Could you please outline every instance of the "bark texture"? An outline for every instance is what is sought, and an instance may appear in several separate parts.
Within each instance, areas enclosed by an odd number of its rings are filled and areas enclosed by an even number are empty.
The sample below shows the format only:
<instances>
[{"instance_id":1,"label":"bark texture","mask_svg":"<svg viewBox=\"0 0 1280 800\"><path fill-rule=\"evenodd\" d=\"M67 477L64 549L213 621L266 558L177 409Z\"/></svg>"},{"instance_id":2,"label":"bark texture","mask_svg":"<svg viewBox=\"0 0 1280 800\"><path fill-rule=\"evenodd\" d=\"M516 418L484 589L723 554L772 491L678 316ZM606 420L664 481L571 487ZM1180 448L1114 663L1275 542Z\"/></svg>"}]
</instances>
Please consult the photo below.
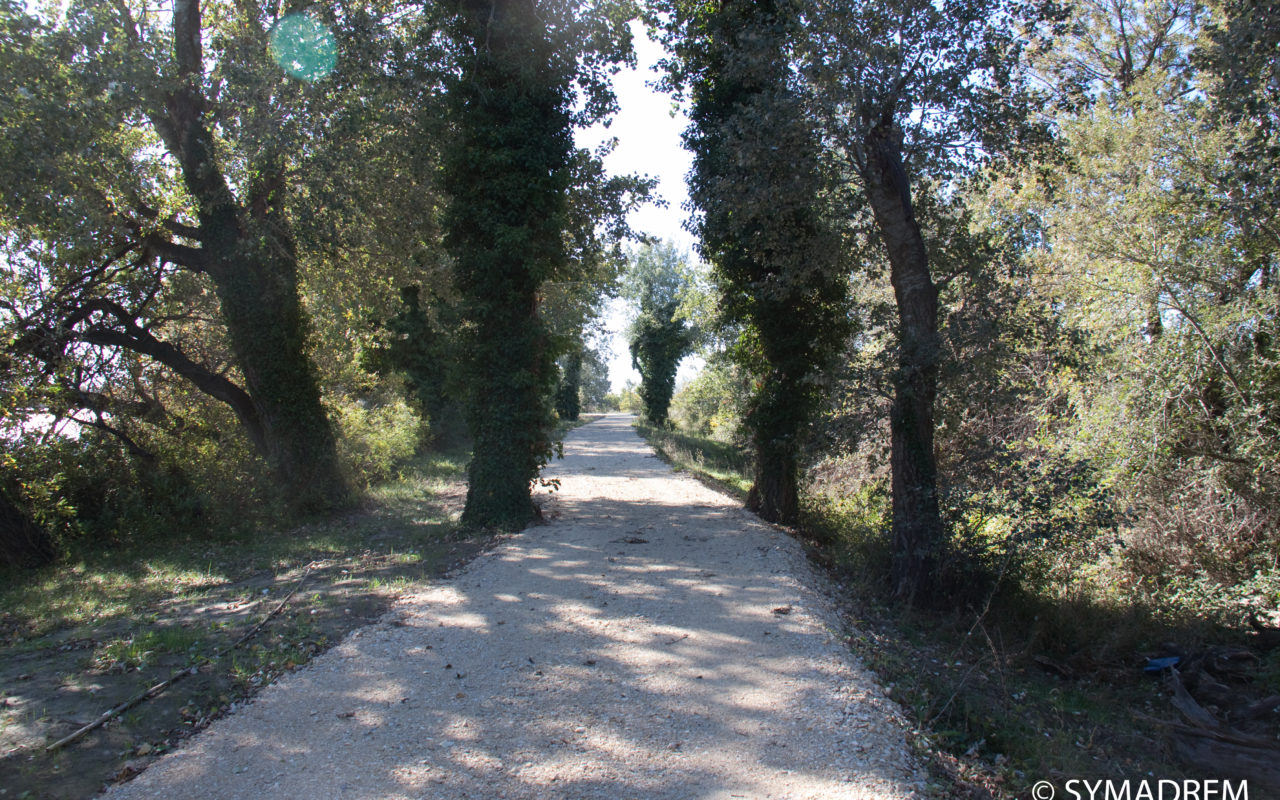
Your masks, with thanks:
<instances>
[{"instance_id":1,"label":"bark texture","mask_svg":"<svg viewBox=\"0 0 1280 800\"><path fill-rule=\"evenodd\" d=\"M927 249L912 206L909 181L903 163L901 131L883 124L872 129L866 140L863 178L875 221L887 249L898 314L899 364L894 383L895 394L891 412L892 574L895 597L908 604L914 602L927 583L936 576L945 542L937 495L937 472L934 445L934 403L937 393L940 342L937 327L938 292L930 276Z\"/></svg>"}]
</instances>

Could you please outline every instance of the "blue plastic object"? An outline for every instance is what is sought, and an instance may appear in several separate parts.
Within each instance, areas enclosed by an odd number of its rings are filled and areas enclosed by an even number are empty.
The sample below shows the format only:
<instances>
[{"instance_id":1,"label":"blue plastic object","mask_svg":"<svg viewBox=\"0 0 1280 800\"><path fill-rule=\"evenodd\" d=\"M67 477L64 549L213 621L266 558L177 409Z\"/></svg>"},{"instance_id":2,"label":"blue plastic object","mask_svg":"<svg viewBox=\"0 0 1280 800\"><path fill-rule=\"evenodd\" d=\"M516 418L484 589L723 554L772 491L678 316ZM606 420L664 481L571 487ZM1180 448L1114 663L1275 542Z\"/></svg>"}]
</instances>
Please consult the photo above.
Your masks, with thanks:
<instances>
[{"instance_id":1,"label":"blue plastic object","mask_svg":"<svg viewBox=\"0 0 1280 800\"><path fill-rule=\"evenodd\" d=\"M1153 658L1149 658L1143 672L1150 674L1155 674L1175 666L1181 661L1181 657L1177 656L1168 656L1170 657Z\"/></svg>"}]
</instances>

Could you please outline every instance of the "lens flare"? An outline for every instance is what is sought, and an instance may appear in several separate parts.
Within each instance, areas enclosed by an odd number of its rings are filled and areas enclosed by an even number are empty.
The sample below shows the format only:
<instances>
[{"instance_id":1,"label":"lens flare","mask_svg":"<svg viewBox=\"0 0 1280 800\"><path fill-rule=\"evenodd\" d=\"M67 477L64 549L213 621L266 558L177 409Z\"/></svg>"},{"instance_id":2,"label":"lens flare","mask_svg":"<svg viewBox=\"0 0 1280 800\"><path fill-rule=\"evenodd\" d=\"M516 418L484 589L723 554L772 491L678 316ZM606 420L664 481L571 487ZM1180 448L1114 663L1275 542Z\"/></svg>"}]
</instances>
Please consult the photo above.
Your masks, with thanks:
<instances>
[{"instance_id":1,"label":"lens flare","mask_svg":"<svg viewBox=\"0 0 1280 800\"><path fill-rule=\"evenodd\" d=\"M307 13L291 13L281 18L270 33L270 52L275 61L288 74L303 81L312 82L325 78L335 67L337 60L337 44L332 32L322 23Z\"/></svg>"}]
</instances>

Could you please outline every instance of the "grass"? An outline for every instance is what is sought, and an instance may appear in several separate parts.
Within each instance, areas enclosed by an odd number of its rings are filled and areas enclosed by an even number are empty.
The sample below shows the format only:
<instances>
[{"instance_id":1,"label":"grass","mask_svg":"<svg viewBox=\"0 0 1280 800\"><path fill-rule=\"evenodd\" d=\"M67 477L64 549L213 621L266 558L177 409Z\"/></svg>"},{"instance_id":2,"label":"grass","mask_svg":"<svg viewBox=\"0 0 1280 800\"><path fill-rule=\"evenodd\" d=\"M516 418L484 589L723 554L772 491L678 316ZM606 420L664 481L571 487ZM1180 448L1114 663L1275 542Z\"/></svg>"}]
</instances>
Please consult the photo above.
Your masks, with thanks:
<instances>
[{"instance_id":1,"label":"grass","mask_svg":"<svg viewBox=\"0 0 1280 800\"><path fill-rule=\"evenodd\" d=\"M200 631L187 628L169 626L161 628L146 630L129 636L114 638L96 648L90 664L96 669L103 670L114 668L138 669L156 656L162 654L187 654L195 650L203 638L210 638Z\"/></svg>"},{"instance_id":2,"label":"grass","mask_svg":"<svg viewBox=\"0 0 1280 800\"><path fill-rule=\"evenodd\" d=\"M728 443L658 427L637 420L635 427L645 440L666 460L678 470L686 470L720 489L726 489L742 499L750 489L752 468L750 456L741 448Z\"/></svg>"},{"instance_id":3,"label":"grass","mask_svg":"<svg viewBox=\"0 0 1280 800\"><path fill-rule=\"evenodd\" d=\"M68 560L40 571L6 575L0 594L3 626L0 635L8 634L10 646L35 642L56 632L131 620L139 610L175 598L194 599L214 588L242 581L264 570L284 571L314 560L352 555L380 542L393 541L400 560L418 558L412 548L451 533L454 523L432 499L463 477L468 451L459 449L441 453L424 453L402 467L397 478L369 490L369 514L357 514L303 524L284 534L266 535L256 528L182 532L131 539L108 546L77 542ZM403 526L392 538L385 535L392 524Z\"/></svg>"},{"instance_id":4,"label":"grass","mask_svg":"<svg viewBox=\"0 0 1280 800\"><path fill-rule=\"evenodd\" d=\"M164 535L117 535L109 545L78 541L65 561L44 570L0 574L0 754L0 782L12 796L88 796L119 772L127 759L164 751L285 671L301 665L354 628L380 617L392 599L478 552L487 540L461 531L457 522L465 491L464 475L470 453L464 448L423 454L402 465L395 478L369 490L362 509L288 525L268 520L217 530L173 530ZM47 755L40 746L71 731L65 721L91 719L142 689L198 663L203 666L172 689L134 709L72 747ZM279 608L254 637L219 659L209 660ZM299 590L282 607L280 601L296 586Z\"/></svg>"}]
</instances>

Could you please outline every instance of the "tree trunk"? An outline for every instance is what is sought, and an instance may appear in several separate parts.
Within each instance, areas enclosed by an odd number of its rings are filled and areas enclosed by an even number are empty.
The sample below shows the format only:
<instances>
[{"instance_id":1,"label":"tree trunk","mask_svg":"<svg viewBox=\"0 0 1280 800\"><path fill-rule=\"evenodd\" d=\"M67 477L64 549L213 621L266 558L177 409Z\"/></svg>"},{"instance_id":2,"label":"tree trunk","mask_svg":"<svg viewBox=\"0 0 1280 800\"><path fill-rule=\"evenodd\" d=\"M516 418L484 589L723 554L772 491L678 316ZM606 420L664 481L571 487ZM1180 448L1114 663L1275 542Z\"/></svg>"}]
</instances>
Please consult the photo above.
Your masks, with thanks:
<instances>
[{"instance_id":1,"label":"tree trunk","mask_svg":"<svg viewBox=\"0 0 1280 800\"><path fill-rule=\"evenodd\" d=\"M318 383L306 352L308 324L297 294L296 266L291 254L264 254L261 258L244 257L213 271L222 316L261 429L261 449L290 507L297 513L312 513L342 507L350 502L350 494L339 465L334 437L321 398Z\"/></svg>"},{"instance_id":2,"label":"tree trunk","mask_svg":"<svg viewBox=\"0 0 1280 800\"><path fill-rule=\"evenodd\" d=\"M261 449L291 509L304 513L336 508L351 500L339 467L334 438L320 398L319 387L306 353L308 325L298 296L296 255L284 213L285 191L282 160L269 151L250 154L253 177L241 203L233 193L220 166L207 118L209 105L201 91L203 71L201 7L198 0L174 0L174 57L180 84L164 98L164 110L152 113L153 124L183 172L184 184L198 205L198 238L209 263L205 269L215 285L234 354L261 426Z\"/></svg>"},{"instance_id":3,"label":"tree trunk","mask_svg":"<svg viewBox=\"0 0 1280 800\"><path fill-rule=\"evenodd\" d=\"M536 3L501 0L489 3L454 0L453 36L467 57L447 88L454 134L446 149L442 183L450 199L444 215L445 245L455 261L454 278L466 327L465 374L469 399L467 414L474 444L463 522L470 527L515 528L537 517L530 490L550 452L551 409L556 377L545 326L539 314L539 291L543 281L564 268L571 152L570 67L558 57Z\"/></svg>"},{"instance_id":4,"label":"tree trunk","mask_svg":"<svg viewBox=\"0 0 1280 800\"><path fill-rule=\"evenodd\" d=\"M0 488L0 564L11 567L28 568L43 566L52 562L57 554L49 533L38 525L19 507L12 500L8 492Z\"/></svg>"},{"instance_id":5,"label":"tree trunk","mask_svg":"<svg viewBox=\"0 0 1280 800\"><path fill-rule=\"evenodd\" d=\"M899 366L894 382L895 395L891 413L892 557L892 578L895 597L909 605L937 574L946 540L938 505L934 443L934 402L936 398L940 344L937 329L937 290L930 277L926 247L912 207L909 182L902 159L902 135L898 129L882 125L872 130L865 143L864 181L875 220L888 254L898 314Z\"/></svg>"},{"instance_id":6,"label":"tree trunk","mask_svg":"<svg viewBox=\"0 0 1280 800\"><path fill-rule=\"evenodd\" d=\"M578 421L581 413L580 392L583 357L582 350L576 346L566 357L565 369L557 392L556 403L556 410L561 419L569 421Z\"/></svg>"},{"instance_id":7,"label":"tree trunk","mask_svg":"<svg viewBox=\"0 0 1280 800\"><path fill-rule=\"evenodd\" d=\"M473 440L473 455L468 469L469 487L462 520L467 526L517 529L537 518L538 512L531 498L531 484L548 443L545 423L535 425L547 415L541 410L546 404L539 373L552 365L540 363L545 346L541 321L534 312L521 319L492 319L477 329L471 356L478 361L473 364L471 400L468 405L468 421ZM527 307L537 308L532 297Z\"/></svg>"},{"instance_id":8,"label":"tree trunk","mask_svg":"<svg viewBox=\"0 0 1280 800\"><path fill-rule=\"evenodd\" d=\"M753 483L746 501L747 508L765 520L784 525L794 524L798 519L798 460L794 447L781 446L775 441L759 441L755 441L756 465Z\"/></svg>"}]
</instances>

